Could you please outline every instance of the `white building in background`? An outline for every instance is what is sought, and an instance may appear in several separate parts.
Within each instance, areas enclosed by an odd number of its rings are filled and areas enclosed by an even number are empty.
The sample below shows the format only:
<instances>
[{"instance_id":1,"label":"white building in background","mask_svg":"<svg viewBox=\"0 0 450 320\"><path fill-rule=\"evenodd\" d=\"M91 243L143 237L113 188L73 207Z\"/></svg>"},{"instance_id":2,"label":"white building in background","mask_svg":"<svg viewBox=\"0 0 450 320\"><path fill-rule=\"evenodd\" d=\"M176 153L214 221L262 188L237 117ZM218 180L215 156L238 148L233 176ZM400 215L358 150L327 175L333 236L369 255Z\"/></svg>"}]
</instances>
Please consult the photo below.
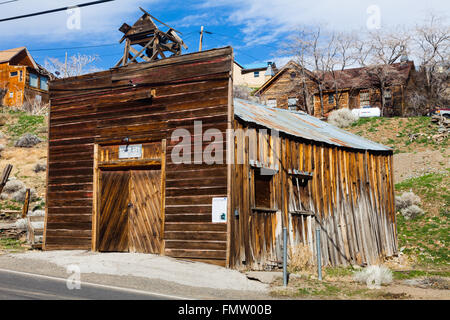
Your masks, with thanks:
<instances>
[{"instance_id":1,"label":"white building in background","mask_svg":"<svg viewBox=\"0 0 450 320\"><path fill-rule=\"evenodd\" d=\"M261 87L264 83L274 76L278 71L274 62L260 63L256 63L248 65L242 66L238 62L234 61L234 68L233 73L234 79L234 85L240 86L245 86L251 88L257 89Z\"/></svg>"}]
</instances>

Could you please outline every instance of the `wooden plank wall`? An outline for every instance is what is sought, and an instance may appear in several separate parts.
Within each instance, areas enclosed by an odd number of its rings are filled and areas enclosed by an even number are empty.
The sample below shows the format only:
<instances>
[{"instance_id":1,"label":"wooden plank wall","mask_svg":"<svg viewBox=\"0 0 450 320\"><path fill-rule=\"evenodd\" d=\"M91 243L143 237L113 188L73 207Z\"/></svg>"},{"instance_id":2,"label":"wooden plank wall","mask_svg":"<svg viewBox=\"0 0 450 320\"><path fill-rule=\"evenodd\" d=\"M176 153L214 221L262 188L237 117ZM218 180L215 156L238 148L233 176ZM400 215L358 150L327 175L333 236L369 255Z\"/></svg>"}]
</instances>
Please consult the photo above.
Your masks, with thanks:
<instances>
[{"instance_id":1,"label":"wooden plank wall","mask_svg":"<svg viewBox=\"0 0 450 320\"><path fill-rule=\"evenodd\" d=\"M226 133L229 104L229 87L233 57L232 49L228 47L158 61L147 64L138 64L94 74L54 81L50 85L51 98L49 156L49 169L47 207L46 249L91 249L92 229L94 145L122 144L123 138L128 137L131 143L167 140L165 216L164 235L166 255L176 257L194 259L225 265L227 232L227 224L211 224L212 197L227 197L227 164L203 165L173 163L170 155L178 141L171 141L171 133L178 128L184 128L193 134L194 121L203 121L203 130L214 128Z\"/></svg>"},{"instance_id":2,"label":"wooden plank wall","mask_svg":"<svg viewBox=\"0 0 450 320\"><path fill-rule=\"evenodd\" d=\"M270 138L270 131L264 133L260 129L239 120L235 122L235 126L243 131L235 136L235 157L244 156L243 164L236 165L233 174L235 183L232 193L232 211L239 211L239 217L232 216L231 227L231 266L241 268L263 269L282 261L282 226L287 225L289 232L289 245L292 249L299 245L307 245L315 255L315 228L321 225L322 260L325 265L375 264L379 258L393 255L397 253L392 157L391 153L367 152L324 145L283 136ZM259 161L266 166L274 162L281 168L274 178L274 207L279 211L272 213L259 212L251 209L254 198L253 182L251 178L251 169L249 164L251 160ZM289 168L315 173L312 179L301 191L301 203L317 216L290 214L299 194L292 191L297 187L288 173ZM271 150L277 150L284 156L277 158Z\"/></svg>"}]
</instances>

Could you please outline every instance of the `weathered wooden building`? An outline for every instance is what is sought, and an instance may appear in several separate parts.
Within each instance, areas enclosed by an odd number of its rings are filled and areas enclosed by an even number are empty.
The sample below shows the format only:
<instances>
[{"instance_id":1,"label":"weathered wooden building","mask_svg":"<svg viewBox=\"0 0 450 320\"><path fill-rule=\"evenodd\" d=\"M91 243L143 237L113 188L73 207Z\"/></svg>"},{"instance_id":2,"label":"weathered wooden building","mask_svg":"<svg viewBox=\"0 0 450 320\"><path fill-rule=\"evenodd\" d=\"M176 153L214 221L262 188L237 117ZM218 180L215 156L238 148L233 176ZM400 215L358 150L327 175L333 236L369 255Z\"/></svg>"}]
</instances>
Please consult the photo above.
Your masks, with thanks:
<instances>
[{"instance_id":1,"label":"weathered wooden building","mask_svg":"<svg viewBox=\"0 0 450 320\"><path fill-rule=\"evenodd\" d=\"M319 81L322 86L323 116L339 107L351 109L369 107L382 107L382 100L380 89L382 82L385 87L384 93L385 107L384 114L388 116L404 116L408 111L408 98L415 86L414 77L416 71L412 60L385 66L374 66L358 68L352 68L321 74L304 69L296 63L291 61L261 87L256 93L269 106L295 110L307 110L308 102L311 106L310 109L316 117L320 117L322 114L319 90Z\"/></svg>"},{"instance_id":2,"label":"weathered wooden building","mask_svg":"<svg viewBox=\"0 0 450 320\"><path fill-rule=\"evenodd\" d=\"M28 51L25 47L21 47L2 51L0 51L0 90L4 90L4 94L3 99L0 103L6 106L11 106L20 107L26 102L31 103L37 100L37 102L48 103L49 100L48 85L50 78L50 73L36 63Z\"/></svg>"},{"instance_id":3,"label":"weathered wooden building","mask_svg":"<svg viewBox=\"0 0 450 320\"><path fill-rule=\"evenodd\" d=\"M238 268L245 266L260 269L281 262L282 226L289 227L290 246L304 243L314 250L314 227L321 225L324 264L374 263L377 259L397 253L392 160L392 150L335 128L303 113L267 107L232 98L233 78L233 50L228 47L144 63L134 64L97 73L54 81L50 83L51 105L49 120L49 152L44 250L89 249L96 251L139 252L159 254Z\"/></svg>"}]
</instances>

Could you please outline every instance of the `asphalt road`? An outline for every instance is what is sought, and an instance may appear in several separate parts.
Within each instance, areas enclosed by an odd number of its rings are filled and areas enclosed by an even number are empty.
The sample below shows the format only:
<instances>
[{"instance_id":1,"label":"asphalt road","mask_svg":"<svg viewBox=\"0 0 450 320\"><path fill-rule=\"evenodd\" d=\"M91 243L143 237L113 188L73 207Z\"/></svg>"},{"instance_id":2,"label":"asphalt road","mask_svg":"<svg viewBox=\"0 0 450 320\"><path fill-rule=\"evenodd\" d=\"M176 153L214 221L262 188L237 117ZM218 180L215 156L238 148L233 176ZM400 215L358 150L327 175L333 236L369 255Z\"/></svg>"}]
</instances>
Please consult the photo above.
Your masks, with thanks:
<instances>
[{"instance_id":1,"label":"asphalt road","mask_svg":"<svg viewBox=\"0 0 450 320\"><path fill-rule=\"evenodd\" d=\"M56 278L12 271L0 270L0 300L164 300L177 299L177 297L135 290L102 285L82 283L80 289L69 290L67 284L67 280Z\"/></svg>"}]
</instances>

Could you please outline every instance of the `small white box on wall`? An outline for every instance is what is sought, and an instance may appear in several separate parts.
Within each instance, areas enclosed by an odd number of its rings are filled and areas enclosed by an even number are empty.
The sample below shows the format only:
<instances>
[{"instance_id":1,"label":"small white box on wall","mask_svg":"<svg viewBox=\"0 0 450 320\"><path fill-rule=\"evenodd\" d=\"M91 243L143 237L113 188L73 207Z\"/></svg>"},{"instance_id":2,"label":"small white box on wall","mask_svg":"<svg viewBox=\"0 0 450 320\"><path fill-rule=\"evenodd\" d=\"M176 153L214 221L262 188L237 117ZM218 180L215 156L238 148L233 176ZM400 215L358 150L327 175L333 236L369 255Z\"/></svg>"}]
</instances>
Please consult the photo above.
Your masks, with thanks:
<instances>
[{"instance_id":1,"label":"small white box on wall","mask_svg":"<svg viewBox=\"0 0 450 320\"><path fill-rule=\"evenodd\" d=\"M213 198L212 203L212 222L215 223L226 223L227 221L227 197L223 197L225 198Z\"/></svg>"}]
</instances>

